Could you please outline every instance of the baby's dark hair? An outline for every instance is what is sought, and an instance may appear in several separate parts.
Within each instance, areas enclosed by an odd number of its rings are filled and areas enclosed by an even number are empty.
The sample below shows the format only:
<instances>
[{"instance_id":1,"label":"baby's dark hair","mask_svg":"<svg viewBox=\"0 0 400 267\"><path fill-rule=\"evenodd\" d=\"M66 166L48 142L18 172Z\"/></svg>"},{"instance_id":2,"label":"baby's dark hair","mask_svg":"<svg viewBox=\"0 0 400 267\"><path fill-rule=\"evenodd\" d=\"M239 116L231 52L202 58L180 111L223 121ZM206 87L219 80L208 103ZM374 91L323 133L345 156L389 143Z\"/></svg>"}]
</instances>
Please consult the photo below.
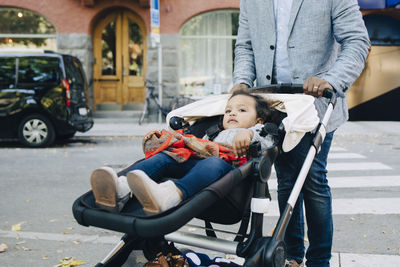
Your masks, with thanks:
<instances>
[{"instance_id":1,"label":"baby's dark hair","mask_svg":"<svg viewBox=\"0 0 400 267\"><path fill-rule=\"evenodd\" d=\"M262 119L263 123L271 121L271 118L272 112L270 108L268 103L265 100L265 99L258 95L252 94L251 94L249 90L237 90L239 91L235 91L229 99L233 98L235 96L239 95L243 95L251 97L255 99L256 105L256 109L257 117Z\"/></svg>"}]
</instances>

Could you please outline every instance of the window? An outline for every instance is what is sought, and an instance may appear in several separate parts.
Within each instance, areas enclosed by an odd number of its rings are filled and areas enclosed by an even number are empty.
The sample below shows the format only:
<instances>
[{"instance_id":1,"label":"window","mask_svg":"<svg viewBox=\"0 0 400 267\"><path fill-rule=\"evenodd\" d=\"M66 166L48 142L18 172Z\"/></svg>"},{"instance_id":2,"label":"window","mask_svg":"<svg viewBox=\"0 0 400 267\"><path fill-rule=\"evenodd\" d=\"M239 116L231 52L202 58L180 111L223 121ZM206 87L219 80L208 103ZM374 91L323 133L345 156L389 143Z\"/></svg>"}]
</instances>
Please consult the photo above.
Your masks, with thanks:
<instances>
[{"instance_id":1,"label":"window","mask_svg":"<svg viewBox=\"0 0 400 267\"><path fill-rule=\"evenodd\" d=\"M16 72L15 65L15 58L10 57L6 57L4 58L0 58L0 74L1 72L0 79L0 89L9 89L14 88L15 84L15 76Z\"/></svg>"},{"instance_id":2,"label":"window","mask_svg":"<svg viewBox=\"0 0 400 267\"><path fill-rule=\"evenodd\" d=\"M239 10L223 10L210 12L199 15L191 19L183 25L180 31L180 59L179 64L180 90L182 94L199 96L213 94L218 94L229 90L232 85L233 59L234 46L237 34Z\"/></svg>"},{"instance_id":3,"label":"window","mask_svg":"<svg viewBox=\"0 0 400 267\"><path fill-rule=\"evenodd\" d=\"M55 28L45 17L30 11L24 9L14 8L0 7L0 47L3 48L15 47L26 48L36 48L56 50L56 33Z\"/></svg>"},{"instance_id":4,"label":"window","mask_svg":"<svg viewBox=\"0 0 400 267\"><path fill-rule=\"evenodd\" d=\"M18 63L18 81L19 87L23 87L29 89L35 88L37 86L42 85L59 84L61 75L60 70L60 62L59 58L47 57L20 57Z\"/></svg>"},{"instance_id":5,"label":"window","mask_svg":"<svg viewBox=\"0 0 400 267\"><path fill-rule=\"evenodd\" d=\"M102 39L101 43L102 49L102 75L116 75L116 22L117 21L113 20L105 27L102 33Z\"/></svg>"},{"instance_id":6,"label":"window","mask_svg":"<svg viewBox=\"0 0 400 267\"><path fill-rule=\"evenodd\" d=\"M83 75L83 69L81 64L79 60L75 57L68 56L64 56L65 65L66 77L71 89L79 89L84 87L85 85L85 79Z\"/></svg>"}]
</instances>

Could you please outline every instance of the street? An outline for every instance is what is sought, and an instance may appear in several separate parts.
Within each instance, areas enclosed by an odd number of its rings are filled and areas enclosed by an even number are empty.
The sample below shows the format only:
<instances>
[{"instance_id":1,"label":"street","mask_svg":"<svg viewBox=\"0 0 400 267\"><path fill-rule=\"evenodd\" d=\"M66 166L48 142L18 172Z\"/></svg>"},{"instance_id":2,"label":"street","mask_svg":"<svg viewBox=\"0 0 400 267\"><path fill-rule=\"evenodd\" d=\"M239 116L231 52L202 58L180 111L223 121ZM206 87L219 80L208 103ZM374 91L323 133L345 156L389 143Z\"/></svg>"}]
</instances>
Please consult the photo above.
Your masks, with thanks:
<instances>
[{"instance_id":1,"label":"street","mask_svg":"<svg viewBox=\"0 0 400 267\"><path fill-rule=\"evenodd\" d=\"M66 142L57 144L51 148L37 149L22 148L17 142L0 141L0 244L6 244L8 248L0 254L0 266L56 266L62 258L69 257L84 261L86 266L93 266L105 257L122 235L116 232L78 225L74 219L71 210L72 204L76 198L90 189L89 179L91 171L98 167L106 165L118 170L141 158L142 158L141 139L142 133L113 136L100 136L95 128L87 133L78 135ZM355 124L353 128L344 128L336 133L328 162L328 175L333 197L334 229L333 258L330 266L370 266L372 261L377 266L400 266L400 134L398 122L381 124ZM273 173L270 184L273 200L270 211L265 218L265 234L271 234L279 215L276 200L276 179ZM143 266L145 260L140 252L134 252L125 266ZM368 126L369 131L362 131L364 126ZM110 129L115 125L104 126Z\"/></svg>"}]
</instances>

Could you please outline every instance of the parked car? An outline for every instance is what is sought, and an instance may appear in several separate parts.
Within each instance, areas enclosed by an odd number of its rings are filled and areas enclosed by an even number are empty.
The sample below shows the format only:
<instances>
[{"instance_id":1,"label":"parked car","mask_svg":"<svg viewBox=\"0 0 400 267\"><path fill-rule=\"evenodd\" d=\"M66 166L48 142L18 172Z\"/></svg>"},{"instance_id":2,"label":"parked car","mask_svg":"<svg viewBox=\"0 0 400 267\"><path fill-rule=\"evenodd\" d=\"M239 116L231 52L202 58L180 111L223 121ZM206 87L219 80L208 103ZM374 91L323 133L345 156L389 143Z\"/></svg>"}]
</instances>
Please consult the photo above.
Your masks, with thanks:
<instances>
[{"instance_id":1,"label":"parked car","mask_svg":"<svg viewBox=\"0 0 400 267\"><path fill-rule=\"evenodd\" d=\"M30 147L42 147L49 146L58 138L70 138L78 131L83 132L88 131L93 125L92 113L87 103L87 84L82 65L78 58L71 56L48 51L27 50L18 52L0 49L0 138L12 138L17 137L21 142Z\"/></svg>"}]
</instances>

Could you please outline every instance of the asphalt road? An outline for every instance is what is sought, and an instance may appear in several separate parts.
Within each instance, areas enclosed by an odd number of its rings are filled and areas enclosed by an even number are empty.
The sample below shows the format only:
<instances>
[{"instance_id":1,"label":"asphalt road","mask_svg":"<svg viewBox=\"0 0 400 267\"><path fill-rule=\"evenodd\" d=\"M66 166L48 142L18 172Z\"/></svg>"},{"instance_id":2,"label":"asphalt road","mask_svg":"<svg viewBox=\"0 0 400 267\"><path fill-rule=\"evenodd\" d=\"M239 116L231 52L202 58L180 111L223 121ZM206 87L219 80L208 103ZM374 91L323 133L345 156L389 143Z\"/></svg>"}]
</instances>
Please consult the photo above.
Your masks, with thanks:
<instances>
[{"instance_id":1,"label":"asphalt road","mask_svg":"<svg viewBox=\"0 0 400 267\"><path fill-rule=\"evenodd\" d=\"M0 253L0 266L56 266L64 257L73 257L77 260L83 260L86 266L93 266L103 258L120 238L122 234L106 230L81 226L76 223L71 212L72 203L76 198L90 189L89 179L91 171L97 167L107 165L118 170L138 159L142 158L141 145L141 137L127 136L112 137L90 132L76 137L64 143L58 143L51 148L37 149L22 148L17 142L0 141L0 244L7 244L7 250ZM377 126L375 130L363 131L363 124L359 125L359 130L345 127L335 135L328 167L334 202L334 238L332 266L364 266L363 261L381 263L375 266L400 266L400 132L393 129L398 129L399 123L388 123L381 127ZM265 221L265 233L270 233L277 222L277 211L273 208ZM145 261L141 253L133 253L125 266L142 266ZM272 189L272 198L276 200L276 192ZM272 176L271 187L277 182Z\"/></svg>"}]
</instances>

